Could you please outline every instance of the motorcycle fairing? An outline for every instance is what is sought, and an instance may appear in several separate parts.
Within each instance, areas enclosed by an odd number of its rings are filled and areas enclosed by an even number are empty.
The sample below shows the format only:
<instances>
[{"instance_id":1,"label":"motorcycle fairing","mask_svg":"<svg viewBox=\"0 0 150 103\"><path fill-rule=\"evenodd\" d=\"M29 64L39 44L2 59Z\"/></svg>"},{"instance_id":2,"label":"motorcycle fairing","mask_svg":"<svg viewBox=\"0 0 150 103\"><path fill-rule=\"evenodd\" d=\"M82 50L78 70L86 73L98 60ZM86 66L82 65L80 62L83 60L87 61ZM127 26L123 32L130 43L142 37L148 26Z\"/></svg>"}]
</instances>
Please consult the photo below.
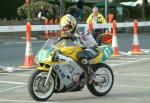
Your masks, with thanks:
<instances>
[{"instance_id":1,"label":"motorcycle fairing","mask_svg":"<svg viewBox=\"0 0 150 103\"><path fill-rule=\"evenodd\" d=\"M90 64L97 64L103 62L105 62L110 56L111 58L112 53L113 55L113 51L112 47L111 47L107 45L103 46L100 46L98 47L99 55L94 58L90 60Z\"/></svg>"},{"instance_id":2,"label":"motorcycle fairing","mask_svg":"<svg viewBox=\"0 0 150 103\"><path fill-rule=\"evenodd\" d=\"M57 75L59 79L60 83L59 82L59 87L57 91L58 92L64 91L62 92L72 91L76 89L77 87L78 89L79 82L77 82L77 83L73 81L73 76L77 74L81 75L83 72L84 71L80 68L77 68L75 69L71 66L68 64L63 64L65 65L60 64L59 65L55 65L54 64L53 69Z\"/></svg>"}]
</instances>

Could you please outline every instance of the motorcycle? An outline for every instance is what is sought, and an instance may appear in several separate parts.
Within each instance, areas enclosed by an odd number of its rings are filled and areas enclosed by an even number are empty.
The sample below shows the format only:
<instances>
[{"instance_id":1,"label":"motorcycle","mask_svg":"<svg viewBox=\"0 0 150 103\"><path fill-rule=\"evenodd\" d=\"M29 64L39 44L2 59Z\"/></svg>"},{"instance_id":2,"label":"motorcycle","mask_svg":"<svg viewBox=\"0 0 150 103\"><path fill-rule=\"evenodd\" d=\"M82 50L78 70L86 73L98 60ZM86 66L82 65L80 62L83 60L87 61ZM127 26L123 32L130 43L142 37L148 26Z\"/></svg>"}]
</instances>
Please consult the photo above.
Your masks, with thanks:
<instances>
[{"instance_id":1,"label":"motorcycle","mask_svg":"<svg viewBox=\"0 0 150 103\"><path fill-rule=\"evenodd\" d=\"M84 50L86 48L83 48L78 45L74 42L72 42L71 38L67 38L69 39L63 39L54 44L48 51L49 51L48 58L41 62L39 66L37 67L35 72L32 75L29 82L28 87L29 92L32 98L38 101L45 101L51 97L53 93L60 93L71 92L80 91L87 85L88 90L94 95L97 96L103 96L110 92L112 88L114 80L114 77L112 69L106 64L104 62L112 55L113 51L111 47L109 46L101 46L97 47L98 52L97 56L89 60L85 59L81 60L77 57L78 53Z\"/></svg>"}]
</instances>

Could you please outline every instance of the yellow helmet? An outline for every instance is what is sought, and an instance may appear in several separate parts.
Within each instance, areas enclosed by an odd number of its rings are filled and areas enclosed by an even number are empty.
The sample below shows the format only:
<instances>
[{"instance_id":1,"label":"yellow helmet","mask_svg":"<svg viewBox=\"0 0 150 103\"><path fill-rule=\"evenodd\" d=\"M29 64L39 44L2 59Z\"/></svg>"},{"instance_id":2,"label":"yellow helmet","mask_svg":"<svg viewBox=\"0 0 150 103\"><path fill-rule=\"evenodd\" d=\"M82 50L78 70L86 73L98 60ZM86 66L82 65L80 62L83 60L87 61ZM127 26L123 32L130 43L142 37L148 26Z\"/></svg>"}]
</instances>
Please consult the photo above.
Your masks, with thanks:
<instances>
[{"instance_id":1,"label":"yellow helmet","mask_svg":"<svg viewBox=\"0 0 150 103\"><path fill-rule=\"evenodd\" d=\"M64 16L61 18L60 24L62 27L63 31L70 33L72 33L76 27L77 23L76 25L76 20L75 19L72 15L68 14Z\"/></svg>"}]
</instances>

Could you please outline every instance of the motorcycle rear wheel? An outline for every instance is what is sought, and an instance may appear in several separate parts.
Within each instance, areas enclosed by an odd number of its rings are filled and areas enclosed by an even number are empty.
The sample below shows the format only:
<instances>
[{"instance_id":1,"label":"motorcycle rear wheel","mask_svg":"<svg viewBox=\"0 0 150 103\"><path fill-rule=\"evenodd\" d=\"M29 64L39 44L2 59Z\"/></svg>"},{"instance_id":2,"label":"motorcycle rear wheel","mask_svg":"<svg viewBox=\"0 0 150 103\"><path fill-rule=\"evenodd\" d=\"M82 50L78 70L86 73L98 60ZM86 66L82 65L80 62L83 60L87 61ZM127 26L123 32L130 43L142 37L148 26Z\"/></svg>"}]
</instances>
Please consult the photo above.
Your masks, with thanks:
<instances>
[{"instance_id":1,"label":"motorcycle rear wheel","mask_svg":"<svg viewBox=\"0 0 150 103\"><path fill-rule=\"evenodd\" d=\"M98 96L105 96L112 88L114 81L114 77L112 69L106 64L102 63L94 65L93 64L93 69L92 67L95 77L95 78L99 78L100 81L99 82L95 82L93 79L92 83L88 83L87 81L87 87L88 89L93 95Z\"/></svg>"},{"instance_id":2,"label":"motorcycle rear wheel","mask_svg":"<svg viewBox=\"0 0 150 103\"><path fill-rule=\"evenodd\" d=\"M44 84L46 80L48 73L49 72L44 71L36 70L32 75L29 81L28 88L29 93L34 100L39 101L45 101L51 97L54 91L54 85L55 87L54 79L52 75L50 75L48 82L45 87Z\"/></svg>"}]
</instances>

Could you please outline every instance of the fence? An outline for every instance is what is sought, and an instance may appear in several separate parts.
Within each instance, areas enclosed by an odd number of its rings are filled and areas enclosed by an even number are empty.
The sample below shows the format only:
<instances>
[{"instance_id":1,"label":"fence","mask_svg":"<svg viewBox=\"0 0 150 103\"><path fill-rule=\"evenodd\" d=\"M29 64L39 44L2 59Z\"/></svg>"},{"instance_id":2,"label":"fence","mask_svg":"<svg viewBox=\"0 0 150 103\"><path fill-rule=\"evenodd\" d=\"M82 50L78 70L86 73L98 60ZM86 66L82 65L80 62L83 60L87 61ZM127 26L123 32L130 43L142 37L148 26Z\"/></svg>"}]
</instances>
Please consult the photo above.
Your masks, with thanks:
<instances>
[{"instance_id":1,"label":"fence","mask_svg":"<svg viewBox=\"0 0 150 103\"><path fill-rule=\"evenodd\" d=\"M20 25L18 26L13 25L9 26L0 26L0 32L22 32L26 31L26 25ZM32 31L40 31L55 30L60 30L61 26L60 28L60 25L32 25ZM108 23L106 24L95 24L93 25L93 29L110 28L111 26L111 28L113 27L112 23ZM124 23L117 23L117 28L121 28L132 27L134 26L134 22L126 22ZM138 22L138 27L145 26L150 26L150 21L145 21L147 22ZM88 24L79 24L78 27L86 27L84 28L88 29Z\"/></svg>"}]
</instances>

